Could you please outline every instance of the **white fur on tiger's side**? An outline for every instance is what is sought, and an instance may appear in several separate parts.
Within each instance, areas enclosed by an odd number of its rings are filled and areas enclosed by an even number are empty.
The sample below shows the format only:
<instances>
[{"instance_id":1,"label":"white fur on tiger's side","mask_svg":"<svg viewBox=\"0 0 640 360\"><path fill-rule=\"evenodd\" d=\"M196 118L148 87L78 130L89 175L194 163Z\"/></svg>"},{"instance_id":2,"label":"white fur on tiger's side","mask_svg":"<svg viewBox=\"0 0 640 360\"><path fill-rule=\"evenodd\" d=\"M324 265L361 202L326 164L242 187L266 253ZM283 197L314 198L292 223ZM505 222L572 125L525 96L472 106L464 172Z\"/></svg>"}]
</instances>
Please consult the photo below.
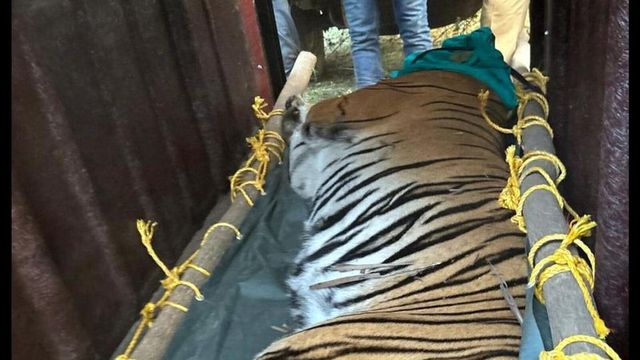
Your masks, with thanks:
<instances>
[{"instance_id":1,"label":"white fur on tiger's side","mask_svg":"<svg viewBox=\"0 0 640 360\"><path fill-rule=\"evenodd\" d=\"M489 263L502 275L518 305L523 309L526 272L522 235L510 221L511 212L498 206L497 197L507 181L508 169L504 161L504 138L486 124L478 111L477 93L487 87L466 75L440 71L416 73L365 88L343 97L320 102L308 110L296 99L291 100L283 120L283 131L291 133L289 171L292 188L310 203L311 213L305 224L305 240L287 283L291 290L292 310L298 331L276 342L259 355L260 359L517 359L521 327L503 296ZM487 109L494 120L504 125L506 113L498 100L491 98ZM349 282L341 282L344 277L361 277ZM365 277L360 268L369 269Z\"/></svg>"}]
</instances>

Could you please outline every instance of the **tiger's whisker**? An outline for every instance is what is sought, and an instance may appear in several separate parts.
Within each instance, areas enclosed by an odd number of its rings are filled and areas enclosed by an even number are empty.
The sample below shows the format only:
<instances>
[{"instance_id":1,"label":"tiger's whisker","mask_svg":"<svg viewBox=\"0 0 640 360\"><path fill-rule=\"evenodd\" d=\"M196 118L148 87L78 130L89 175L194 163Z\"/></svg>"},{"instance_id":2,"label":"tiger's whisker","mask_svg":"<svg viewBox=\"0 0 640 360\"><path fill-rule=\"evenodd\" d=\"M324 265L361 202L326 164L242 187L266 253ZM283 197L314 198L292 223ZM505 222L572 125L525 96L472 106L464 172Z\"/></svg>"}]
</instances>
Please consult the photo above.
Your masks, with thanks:
<instances>
[{"instance_id":1,"label":"tiger's whisker","mask_svg":"<svg viewBox=\"0 0 640 360\"><path fill-rule=\"evenodd\" d=\"M500 275L494 265L487 259L485 259L489 265L491 269L492 274L499 279L499 283L500 289L510 309L520 324L521 325L523 324L523 320L522 315L519 310L518 306L510 292L507 284L503 277Z\"/></svg>"},{"instance_id":2,"label":"tiger's whisker","mask_svg":"<svg viewBox=\"0 0 640 360\"><path fill-rule=\"evenodd\" d=\"M364 271L371 267L381 267L382 269L403 265L411 265L409 264L395 264L363 265L350 265L346 264L342 265L334 265L334 270L337 266L340 272L358 270L361 271L361 275L348 276L314 284L309 287L311 290L327 288L347 283L363 280L386 277L395 276L410 273L415 273L413 276L422 271L436 266L442 264L442 262L437 262L427 266L411 269L399 270L388 274L382 275L377 272L370 272L362 273Z\"/></svg>"},{"instance_id":3,"label":"tiger's whisker","mask_svg":"<svg viewBox=\"0 0 640 360\"><path fill-rule=\"evenodd\" d=\"M367 270L386 269L391 267L404 266L410 266L412 263L399 263L397 264L337 264L330 267L329 266L329 270L332 270L340 272L345 272L357 270L368 272L371 272Z\"/></svg>"}]
</instances>

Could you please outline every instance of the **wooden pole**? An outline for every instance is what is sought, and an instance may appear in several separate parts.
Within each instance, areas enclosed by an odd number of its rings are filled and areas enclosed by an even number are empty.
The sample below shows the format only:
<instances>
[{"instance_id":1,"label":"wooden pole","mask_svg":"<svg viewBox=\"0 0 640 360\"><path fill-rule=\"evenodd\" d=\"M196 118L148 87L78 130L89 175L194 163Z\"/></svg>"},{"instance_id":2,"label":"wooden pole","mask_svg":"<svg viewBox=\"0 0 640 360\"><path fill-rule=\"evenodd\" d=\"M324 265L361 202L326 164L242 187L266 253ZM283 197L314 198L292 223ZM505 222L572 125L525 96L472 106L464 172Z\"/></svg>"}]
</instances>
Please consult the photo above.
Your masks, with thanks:
<instances>
[{"instance_id":1,"label":"wooden pole","mask_svg":"<svg viewBox=\"0 0 640 360\"><path fill-rule=\"evenodd\" d=\"M549 278L543 285L545 302L554 346L567 337L574 335L584 335L597 337L592 318L587 310L583 296L574 277L568 271ZM530 246L546 235L557 233L567 233L568 224L556 198L549 191L535 191L527 199L523 208L523 214L527 228L528 241ZM522 146L525 154L534 151L544 151L555 155L553 142L547 130L540 126L530 126L523 130ZM568 355L583 352L593 353L608 358L606 354L598 348L588 343L573 343L565 348L564 353ZM523 180L521 184L521 194L534 185L547 183L539 173L534 172ZM559 242L555 241L542 246L536 254L535 263L553 253L559 246ZM535 166L542 167L554 179L557 175L555 168L549 161L540 160L531 162L523 171ZM530 101L525 108L524 115L535 115L544 117L543 110L537 101ZM570 246L571 253L577 254L575 246Z\"/></svg>"},{"instance_id":2,"label":"wooden pole","mask_svg":"<svg viewBox=\"0 0 640 360\"><path fill-rule=\"evenodd\" d=\"M184 317L185 313L172 307L163 307L158 313L153 322L153 326L148 329L131 355L131 359L142 360L154 360L163 358L169 344ZM234 231L226 227L220 227L213 231L193 262L213 274L213 270L220 262L226 251L237 241ZM287 99L293 95L300 94L306 89L317 58L309 52L300 52L288 79L273 108L282 110ZM239 195L219 221L232 224L239 228L251 208L242 197ZM178 286L171 294L169 301L182 305L188 308L194 299L194 294L192 290L184 286ZM189 268L184 273L181 279L200 287L209 279L200 273ZM267 130L280 132L281 116L273 116L266 125ZM246 187L247 194L254 201L260 196L256 190L250 187ZM270 161L269 170L276 166L277 161ZM205 224L204 228L207 228L213 224Z\"/></svg>"}]
</instances>

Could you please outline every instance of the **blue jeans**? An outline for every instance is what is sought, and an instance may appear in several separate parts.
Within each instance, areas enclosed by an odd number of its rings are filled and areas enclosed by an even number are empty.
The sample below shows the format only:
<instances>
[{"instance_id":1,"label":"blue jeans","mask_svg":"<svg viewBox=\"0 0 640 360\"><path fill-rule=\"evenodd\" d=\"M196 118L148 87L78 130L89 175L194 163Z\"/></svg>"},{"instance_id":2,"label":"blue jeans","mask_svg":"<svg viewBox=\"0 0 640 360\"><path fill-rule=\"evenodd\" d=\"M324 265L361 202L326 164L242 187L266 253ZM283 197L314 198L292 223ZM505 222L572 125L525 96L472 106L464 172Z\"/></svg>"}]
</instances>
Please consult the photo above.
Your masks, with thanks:
<instances>
[{"instance_id":1,"label":"blue jeans","mask_svg":"<svg viewBox=\"0 0 640 360\"><path fill-rule=\"evenodd\" d=\"M381 52L378 40L379 32L379 11L376 0L342 0L352 44L351 49L355 75L356 87L360 88L377 83L385 75L382 67ZM403 41L403 51L405 56L414 52L428 50L433 47L427 15L427 0L394 0L393 4L396 23Z\"/></svg>"},{"instance_id":2,"label":"blue jeans","mask_svg":"<svg viewBox=\"0 0 640 360\"><path fill-rule=\"evenodd\" d=\"M301 49L299 37L295 24L290 12L290 7L287 0L273 0L272 2L280 46L283 63L286 76L288 77L298 55Z\"/></svg>"}]
</instances>

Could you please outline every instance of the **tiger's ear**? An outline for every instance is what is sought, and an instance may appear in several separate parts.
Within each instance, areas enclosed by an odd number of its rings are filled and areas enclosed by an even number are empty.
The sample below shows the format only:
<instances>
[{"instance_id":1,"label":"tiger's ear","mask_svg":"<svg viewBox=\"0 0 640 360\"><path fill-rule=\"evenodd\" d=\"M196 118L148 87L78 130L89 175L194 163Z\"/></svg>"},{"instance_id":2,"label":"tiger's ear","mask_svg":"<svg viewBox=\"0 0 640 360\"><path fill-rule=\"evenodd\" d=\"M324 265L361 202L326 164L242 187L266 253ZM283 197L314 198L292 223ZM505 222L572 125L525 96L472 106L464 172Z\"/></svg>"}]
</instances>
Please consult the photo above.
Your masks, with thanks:
<instances>
[{"instance_id":1,"label":"tiger's ear","mask_svg":"<svg viewBox=\"0 0 640 360\"><path fill-rule=\"evenodd\" d=\"M290 137L294 130L306 120L307 106L306 102L298 95L294 95L289 97L285 103L285 110L282 117L282 133L286 138Z\"/></svg>"}]
</instances>

